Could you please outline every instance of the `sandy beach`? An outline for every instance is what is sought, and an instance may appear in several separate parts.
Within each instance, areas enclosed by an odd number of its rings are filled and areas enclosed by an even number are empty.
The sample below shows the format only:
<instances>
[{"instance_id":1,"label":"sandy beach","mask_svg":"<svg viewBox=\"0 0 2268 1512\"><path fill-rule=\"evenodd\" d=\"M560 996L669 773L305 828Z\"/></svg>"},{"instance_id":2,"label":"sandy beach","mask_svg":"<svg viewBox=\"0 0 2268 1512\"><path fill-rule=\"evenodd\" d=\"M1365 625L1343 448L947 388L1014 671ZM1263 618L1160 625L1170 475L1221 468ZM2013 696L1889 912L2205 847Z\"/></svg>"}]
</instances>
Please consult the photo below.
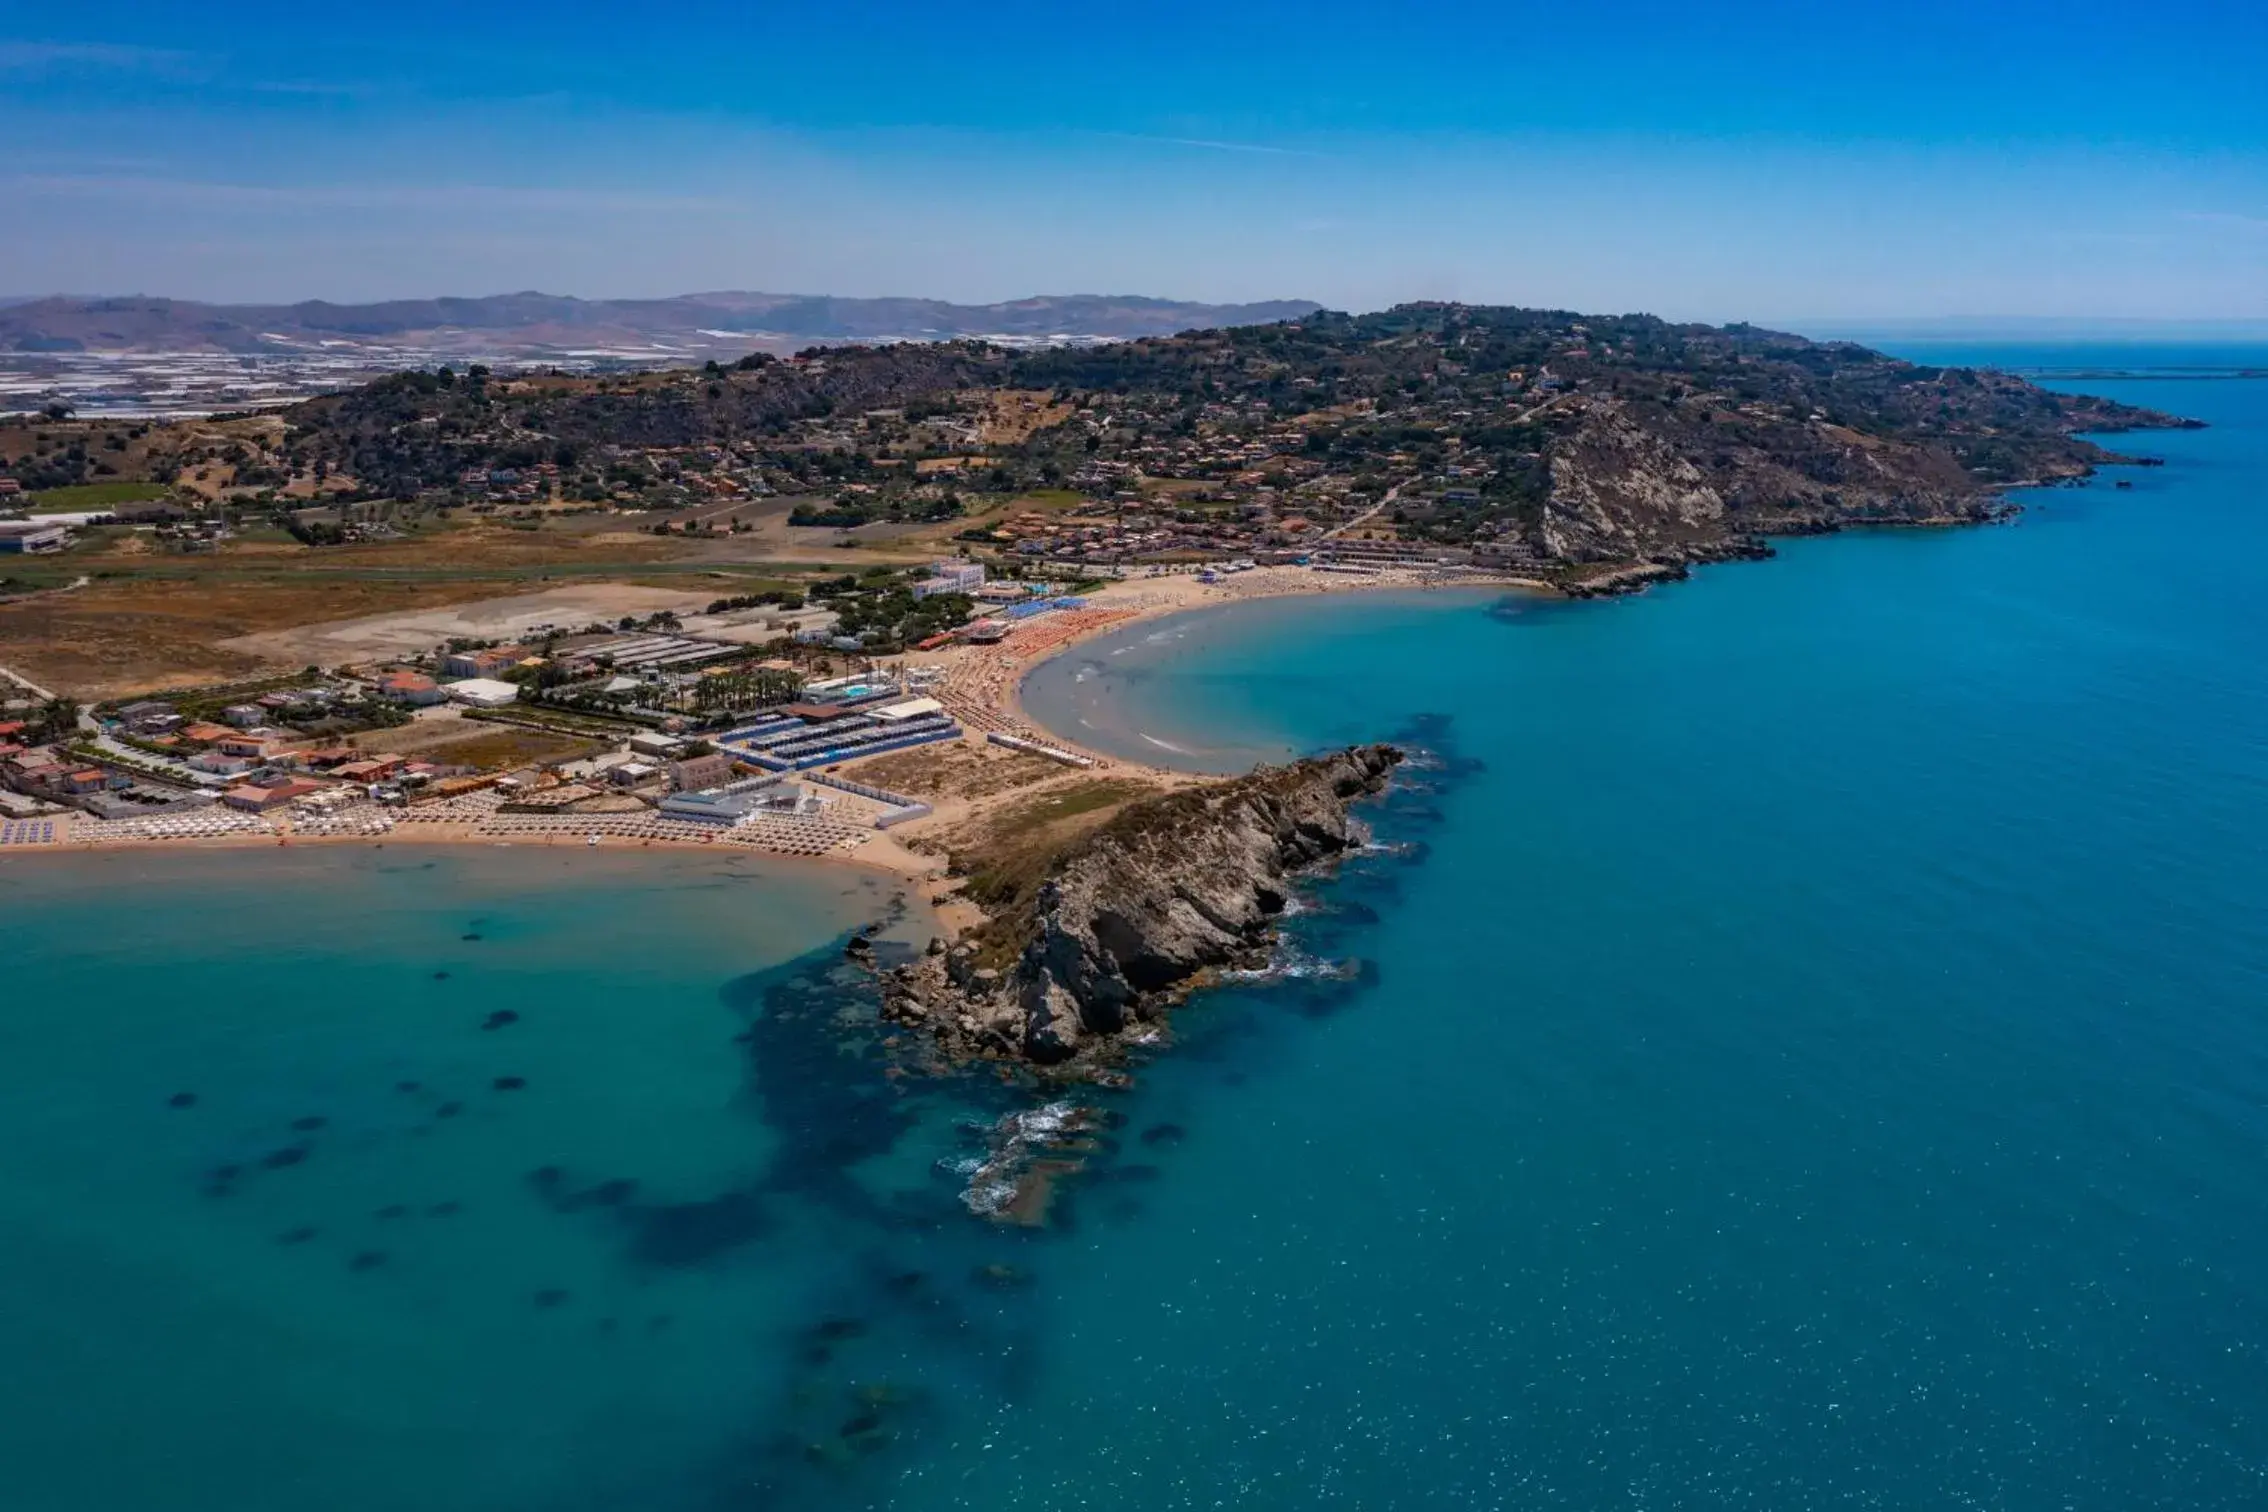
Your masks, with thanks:
<instances>
[{"instance_id":1,"label":"sandy beach","mask_svg":"<svg viewBox=\"0 0 2268 1512\"><path fill-rule=\"evenodd\" d=\"M1300 567L1259 567L1207 583L1193 573L1126 579L1087 594L1083 609L1040 617L997 644L908 656L909 664L944 666L946 675L937 695L974 734L997 731L1086 758L1097 769L1139 772L1164 781L1187 781L1187 774L1097 752L1035 723L1021 701L1022 683L1040 664L1100 635L1190 610L1264 598L1396 590L1492 587L1551 593L1550 585L1530 578L1411 569L1385 569L1363 574L1328 574Z\"/></svg>"},{"instance_id":2,"label":"sandy beach","mask_svg":"<svg viewBox=\"0 0 2268 1512\"><path fill-rule=\"evenodd\" d=\"M195 848L230 849L384 844L526 846L618 852L635 849L698 851L719 847L852 865L911 883L935 883L945 878L945 862L904 842L944 831L1053 784L1046 780L997 793L936 802L934 814L885 832L873 826L883 804L831 789L825 814L762 818L728 828L671 821L649 814L547 815L502 812L502 797L491 790L398 809L361 803L325 816L257 816L217 810L107 822L70 810L0 824L0 857L43 853ZM1204 582L1195 572L1139 577L1112 583L1085 596L1083 606L1025 620L998 644L907 654L902 665L942 669L936 695L965 727L964 743L982 746L990 735L1010 736L1076 759L1063 763L1063 782L1110 775L1170 788L1203 779L1081 747L1031 720L1019 697L1024 680L1037 666L1096 637L1153 619L1209 606L1280 596L1475 586L1545 590L1531 579L1400 569L1337 576L1295 567L1262 567ZM864 763L852 761L840 769L854 776Z\"/></svg>"}]
</instances>

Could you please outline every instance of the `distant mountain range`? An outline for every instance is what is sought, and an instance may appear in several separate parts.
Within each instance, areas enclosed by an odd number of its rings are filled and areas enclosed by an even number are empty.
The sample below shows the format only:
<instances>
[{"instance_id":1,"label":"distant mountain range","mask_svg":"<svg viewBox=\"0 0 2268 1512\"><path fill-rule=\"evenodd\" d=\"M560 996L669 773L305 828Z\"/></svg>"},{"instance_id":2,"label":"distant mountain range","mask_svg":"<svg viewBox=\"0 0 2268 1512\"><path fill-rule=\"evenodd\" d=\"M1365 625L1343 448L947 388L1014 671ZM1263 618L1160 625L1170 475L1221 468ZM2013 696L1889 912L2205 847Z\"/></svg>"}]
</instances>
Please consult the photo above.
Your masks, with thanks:
<instances>
[{"instance_id":1,"label":"distant mountain range","mask_svg":"<svg viewBox=\"0 0 2268 1512\"><path fill-rule=\"evenodd\" d=\"M1189 329L1265 323L1304 316L1321 307L1295 300L1219 305L1130 296L1046 296L978 306L914 298L845 298L748 292L714 292L644 300L592 300L525 292L484 297L402 300L355 305L315 301L286 305L221 305L154 297L51 297L0 301L0 352L218 352L286 354L314 349L387 349L541 360L545 355L641 359L787 350L816 343L994 337L1012 344L1057 344L1171 334Z\"/></svg>"}]
</instances>

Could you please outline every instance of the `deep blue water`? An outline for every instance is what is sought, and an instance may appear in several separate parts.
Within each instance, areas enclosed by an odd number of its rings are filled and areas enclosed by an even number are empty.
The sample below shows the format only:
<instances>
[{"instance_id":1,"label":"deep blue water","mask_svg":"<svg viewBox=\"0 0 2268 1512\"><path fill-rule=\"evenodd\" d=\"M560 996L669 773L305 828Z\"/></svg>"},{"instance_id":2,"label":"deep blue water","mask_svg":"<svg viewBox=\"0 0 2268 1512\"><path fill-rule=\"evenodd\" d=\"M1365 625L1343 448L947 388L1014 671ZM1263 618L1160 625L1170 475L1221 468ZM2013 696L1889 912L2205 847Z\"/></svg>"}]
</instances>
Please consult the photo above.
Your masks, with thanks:
<instances>
[{"instance_id":1,"label":"deep blue water","mask_svg":"<svg viewBox=\"0 0 2268 1512\"><path fill-rule=\"evenodd\" d=\"M1385 848L1318 886L1278 979L1217 991L1184 1013L1045 1231L997 1229L958 1202L985 1123L1034 1099L991 1082L894 1076L838 942L882 900L838 873L716 875L713 862L575 871L586 858L401 852L0 866L12 953L0 1041L0 1442L12 1508L434 1509L1728 1507L2248 1508L2268 1503L2268 695L2268 383L2184 380L2087 386L2213 421L2213 430L2127 438L2169 465L2043 494L2012 528L1826 537L1629 600L1567 606L1478 595L1352 596L1240 606L1088 648L1044 670L1034 707L1106 686L1117 738L1207 752L1217 764L1392 735L1428 756L1375 816Z\"/></svg>"}]
</instances>

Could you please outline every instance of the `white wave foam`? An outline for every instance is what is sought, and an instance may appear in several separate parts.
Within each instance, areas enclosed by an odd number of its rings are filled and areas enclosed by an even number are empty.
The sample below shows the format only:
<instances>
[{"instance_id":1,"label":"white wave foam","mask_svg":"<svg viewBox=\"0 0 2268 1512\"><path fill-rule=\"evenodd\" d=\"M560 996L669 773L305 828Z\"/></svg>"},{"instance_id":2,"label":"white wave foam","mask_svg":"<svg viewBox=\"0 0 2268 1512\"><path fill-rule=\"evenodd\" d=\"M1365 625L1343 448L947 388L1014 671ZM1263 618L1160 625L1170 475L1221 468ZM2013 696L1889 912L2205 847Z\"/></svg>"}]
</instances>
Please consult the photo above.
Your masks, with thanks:
<instances>
[{"instance_id":1,"label":"white wave foam","mask_svg":"<svg viewBox=\"0 0 2268 1512\"><path fill-rule=\"evenodd\" d=\"M966 1156L939 1163L943 1169L966 1179L962 1197L965 1208L978 1216L993 1217L1003 1213L1018 1197L1029 1162L1061 1142L1068 1136L1080 1132L1087 1110L1064 1100L1008 1114L990 1128L991 1149L984 1156Z\"/></svg>"},{"instance_id":2,"label":"white wave foam","mask_svg":"<svg viewBox=\"0 0 2268 1512\"><path fill-rule=\"evenodd\" d=\"M1315 955L1292 943L1281 941L1270 961L1262 967L1224 972L1223 979L1250 982L1317 980L1352 980L1360 973L1360 963L1354 960L1336 961Z\"/></svg>"}]
</instances>

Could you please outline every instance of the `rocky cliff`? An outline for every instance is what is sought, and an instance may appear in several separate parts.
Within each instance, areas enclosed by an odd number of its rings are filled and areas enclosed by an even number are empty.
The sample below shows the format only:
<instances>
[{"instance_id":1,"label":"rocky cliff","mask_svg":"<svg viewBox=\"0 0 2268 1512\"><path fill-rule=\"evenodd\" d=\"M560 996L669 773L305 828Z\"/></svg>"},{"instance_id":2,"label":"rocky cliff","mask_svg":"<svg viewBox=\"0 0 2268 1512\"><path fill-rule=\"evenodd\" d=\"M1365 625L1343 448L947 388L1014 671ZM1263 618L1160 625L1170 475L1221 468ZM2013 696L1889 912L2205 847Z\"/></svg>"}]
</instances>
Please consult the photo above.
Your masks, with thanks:
<instances>
[{"instance_id":1,"label":"rocky cliff","mask_svg":"<svg viewBox=\"0 0 2268 1512\"><path fill-rule=\"evenodd\" d=\"M1382 790L1401 752L1373 744L1163 796L1129 808L1054 862L1027 915L992 920L987 933L1020 946L1006 970L986 969L974 944L966 941L885 975L885 1013L926 1031L954 1056L1020 1060L1074 1074L1098 1069L1131 1034L1142 1033L1210 969L1264 961L1276 922L1288 902L1291 874L1362 844L1366 837L1349 804Z\"/></svg>"},{"instance_id":2,"label":"rocky cliff","mask_svg":"<svg viewBox=\"0 0 2268 1512\"><path fill-rule=\"evenodd\" d=\"M1809 417L1768 417L1584 396L1561 404L1551 419L1547 486L1531 524L1503 542L1541 569L1606 566L1608 573L1575 572L1567 584L1578 593L1615 591L1681 572L1689 564L1769 553L1764 537L1822 533L1857 525L1943 525L1985 522L2009 511L2003 491L2012 484L2075 478L2106 462L2129 461L2081 437L2052 431L2029 436L2012 464L2023 476L1978 477L1942 442L1884 437Z\"/></svg>"}]
</instances>

